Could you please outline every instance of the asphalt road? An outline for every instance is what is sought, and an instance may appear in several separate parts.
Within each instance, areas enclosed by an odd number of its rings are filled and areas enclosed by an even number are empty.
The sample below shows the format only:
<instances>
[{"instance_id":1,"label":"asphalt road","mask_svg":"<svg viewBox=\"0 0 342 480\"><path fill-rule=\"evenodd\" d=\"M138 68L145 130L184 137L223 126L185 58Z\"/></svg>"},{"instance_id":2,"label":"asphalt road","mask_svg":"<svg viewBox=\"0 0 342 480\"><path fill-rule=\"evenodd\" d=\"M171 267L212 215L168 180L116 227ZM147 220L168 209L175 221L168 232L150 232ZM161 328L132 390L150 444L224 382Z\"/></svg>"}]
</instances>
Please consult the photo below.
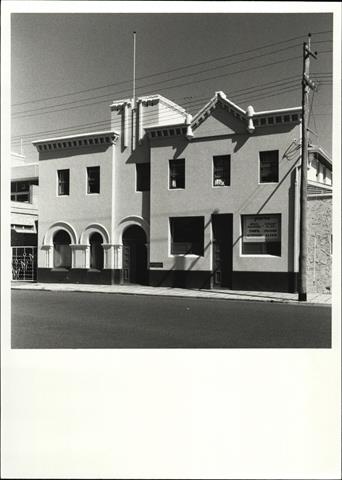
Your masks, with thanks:
<instances>
[{"instance_id":1,"label":"asphalt road","mask_svg":"<svg viewBox=\"0 0 342 480\"><path fill-rule=\"evenodd\" d=\"M326 306L280 304L259 302L149 296L93 293L33 291L12 290L12 348L203 348L331 348L331 308Z\"/></svg>"}]
</instances>

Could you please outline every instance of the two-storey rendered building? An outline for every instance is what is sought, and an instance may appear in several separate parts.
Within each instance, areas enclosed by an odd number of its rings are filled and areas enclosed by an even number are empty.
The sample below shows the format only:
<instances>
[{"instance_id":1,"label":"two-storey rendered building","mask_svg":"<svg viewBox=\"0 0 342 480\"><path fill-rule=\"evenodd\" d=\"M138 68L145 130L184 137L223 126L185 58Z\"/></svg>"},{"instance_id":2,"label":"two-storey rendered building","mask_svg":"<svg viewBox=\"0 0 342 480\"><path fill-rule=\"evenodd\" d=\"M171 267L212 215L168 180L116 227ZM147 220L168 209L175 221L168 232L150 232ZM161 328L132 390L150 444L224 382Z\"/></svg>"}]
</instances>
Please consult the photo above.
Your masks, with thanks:
<instances>
[{"instance_id":1,"label":"two-storey rendered building","mask_svg":"<svg viewBox=\"0 0 342 480\"><path fill-rule=\"evenodd\" d=\"M301 107L255 113L252 106L245 111L233 103L219 91L193 118L181 107L159 95L119 101L111 104L111 129L107 131L34 141L39 153L39 185L41 202L39 207L38 280L43 282L130 283L197 288L223 287L250 290L296 291L299 247L299 229L300 137ZM327 190L331 189L331 161L323 155ZM320 164L321 150L311 150L316 165Z\"/></svg>"}]
</instances>

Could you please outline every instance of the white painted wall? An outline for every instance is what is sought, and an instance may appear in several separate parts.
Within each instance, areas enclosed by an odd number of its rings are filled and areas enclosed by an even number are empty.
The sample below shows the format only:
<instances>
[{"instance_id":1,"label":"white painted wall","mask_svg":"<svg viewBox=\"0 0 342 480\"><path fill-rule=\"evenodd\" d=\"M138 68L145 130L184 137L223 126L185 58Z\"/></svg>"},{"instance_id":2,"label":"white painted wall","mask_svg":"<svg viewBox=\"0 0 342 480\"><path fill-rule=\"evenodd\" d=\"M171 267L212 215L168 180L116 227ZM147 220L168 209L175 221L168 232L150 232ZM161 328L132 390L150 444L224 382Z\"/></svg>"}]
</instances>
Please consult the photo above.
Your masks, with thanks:
<instances>
[{"instance_id":1,"label":"white painted wall","mask_svg":"<svg viewBox=\"0 0 342 480\"><path fill-rule=\"evenodd\" d=\"M293 218L289 211L291 177L290 173L299 157L298 150L294 150L294 154L285 158L284 154L289 148L294 138L299 137L299 127L295 125L260 129L253 135L232 133L232 127L236 128L236 119L226 119L225 126L215 124L215 120L212 116L205 129L207 121L202 124L199 131L195 130L195 138L190 143L184 139L156 139L152 141L151 158L151 235L150 262L164 262L164 269L168 270L182 263L182 268L196 270L212 270L211 227L211 213L233 213L233 270L238 271L265 271L286 272L293 270L293 235L289 236L289 225L293 226ZM255 214L259 212L263 214L278 213L282 214L282 252L281 257L242 256L240 252L241 214ZM205 217L205 223L204 256L195 258L186 256L181 258L169 255L169 216L193 216L200 215ZM259 184L259 151L279 149L279 184ZM231 154L231 187L212 187L212 156ZM185 158L185 190L169 190L169 160L174 158ZM227 133L226 137L210 138L207 134L215 129L220 132L224 128ZM222 122L218 115L216 122ZM202 138L198 138L199 132Z\"/></svg>"},{"instance_id":2,"label":"white painted wall","mask_svg":"<svg viewBox=\"0 0 342 480\"><path fill-rule=\"evenodd\" d=\"M96 223L102 225L108 232L112 232L113 172L113 146L108 146L101 151L95 148L91 149L83 148L66 151L58 151L40 154L39 183L39 195L40 199L39 206L39 229L38 246L42 246L46 233L53 224L60 221L69 223L75 230L78 243L82 233L90 223ZM87 194L87 169L91 166L100 166L100 194ZM66 196L57 196L57 170L70 169L70 194ZM38 267L42 268L46 267L45 253L39 247Z\"/></svg>"}]
</instances>

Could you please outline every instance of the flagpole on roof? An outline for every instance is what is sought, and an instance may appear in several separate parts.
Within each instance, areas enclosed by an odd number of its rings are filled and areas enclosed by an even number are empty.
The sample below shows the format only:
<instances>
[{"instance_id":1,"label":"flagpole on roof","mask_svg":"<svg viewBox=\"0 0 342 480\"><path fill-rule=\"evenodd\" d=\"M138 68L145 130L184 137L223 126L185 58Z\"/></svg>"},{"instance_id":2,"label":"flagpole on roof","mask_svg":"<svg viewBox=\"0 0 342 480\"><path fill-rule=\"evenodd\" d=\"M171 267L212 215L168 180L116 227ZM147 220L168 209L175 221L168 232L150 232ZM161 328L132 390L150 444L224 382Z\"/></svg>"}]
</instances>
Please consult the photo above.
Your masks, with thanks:
<instances>
[{"instance_id":1,"label":"flagpole on roof","mask_svg":"<svg viewBox=\"0 0 342 480\"><path fill-rule=\"evenodd\" d=\"M135 106L135 79L136 71L135 73L136 67L136 33L134 30L133 35L133 92L132 107L134 110Z\"/></svg>"}]
</instances>

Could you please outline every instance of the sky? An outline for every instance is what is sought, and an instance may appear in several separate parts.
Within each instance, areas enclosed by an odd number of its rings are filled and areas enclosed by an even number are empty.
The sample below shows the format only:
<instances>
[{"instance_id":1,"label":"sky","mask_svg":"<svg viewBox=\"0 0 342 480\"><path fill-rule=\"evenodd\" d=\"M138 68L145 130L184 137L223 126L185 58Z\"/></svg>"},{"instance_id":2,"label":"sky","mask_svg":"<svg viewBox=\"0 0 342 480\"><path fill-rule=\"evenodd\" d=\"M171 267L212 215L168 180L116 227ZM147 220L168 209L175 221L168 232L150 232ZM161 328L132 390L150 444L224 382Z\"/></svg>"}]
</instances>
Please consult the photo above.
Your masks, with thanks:
<instances>
[{"instance_id":1,"label":"sky","mask_svg":"<svg viewBox=\"0 0 342 480\"><path fill-rule=\"evenodd\" d=\"M132 96L133 60L133 31L136 31L136 95L160 94L181 105L191 114L195 114L220 90L245 110L249 104L256 110L263 110L301 106L302 49L308 33L312 34L312 49L318 52L317 60L312 59L310 67L312 79L317 81L318 89L310 98L310 142L321 145L331 156L332 146L332 15L328 13L240 13L101 13L13 13L11 21L11 151L20 152L21 144L28 161L37 161L38 155L31 142L37 139L110 129L110 102Z\"/></svg>"}]
</instances>

